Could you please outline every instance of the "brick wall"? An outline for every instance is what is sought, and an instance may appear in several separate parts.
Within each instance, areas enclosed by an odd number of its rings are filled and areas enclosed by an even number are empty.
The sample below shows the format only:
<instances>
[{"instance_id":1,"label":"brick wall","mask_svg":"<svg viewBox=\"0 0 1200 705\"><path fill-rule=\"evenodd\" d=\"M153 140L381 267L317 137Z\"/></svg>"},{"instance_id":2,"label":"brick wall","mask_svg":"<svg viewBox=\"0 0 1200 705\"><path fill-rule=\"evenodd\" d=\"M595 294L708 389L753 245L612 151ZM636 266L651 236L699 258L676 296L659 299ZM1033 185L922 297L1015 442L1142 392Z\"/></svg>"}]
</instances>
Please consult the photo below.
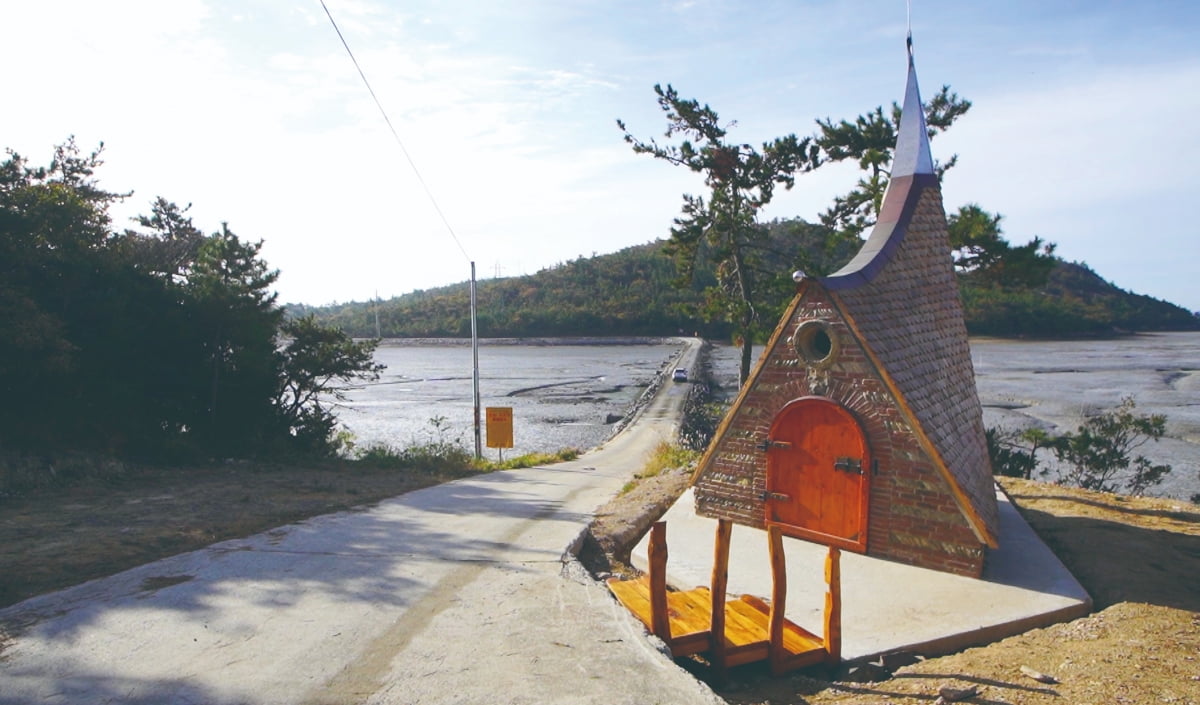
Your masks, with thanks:
<instances>
[{"instance_id":1,"label":"brick wall","mask_svg":"<svg viewBox=\"0 0 1200 705\"><path fill-rule=\"evenodd\" d=\"M831 295L817 283L806 284L792 314L782 324L766 357L710 451L696 483L697 513L759 528L764 527L764 505L760 495L766 490L766 453L755 446L767 437L775 415L789 402L804 396L825 396L849 409L863 428L878 471L870 477L867 554L877 557L968 576L981 575L984 549L954 499L947 481L937 472L889 390L839 312ZM827 362L811 365L790 343L799 325L808 320L825 321L836 350Z\"/></svg>"}]
</instances>

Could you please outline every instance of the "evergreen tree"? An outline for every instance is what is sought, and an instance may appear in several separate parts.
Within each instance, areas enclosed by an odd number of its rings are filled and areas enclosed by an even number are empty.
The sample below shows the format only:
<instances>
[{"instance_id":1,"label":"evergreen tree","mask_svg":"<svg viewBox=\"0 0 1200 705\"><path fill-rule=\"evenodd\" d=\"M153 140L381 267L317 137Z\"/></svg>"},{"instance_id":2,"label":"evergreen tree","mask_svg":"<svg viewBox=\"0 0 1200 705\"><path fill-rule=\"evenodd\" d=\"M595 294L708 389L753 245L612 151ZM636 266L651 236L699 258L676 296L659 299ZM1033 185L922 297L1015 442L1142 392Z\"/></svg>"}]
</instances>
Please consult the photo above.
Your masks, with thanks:
<instances>
[{"instance_id":1,"label":"evergreen tree","mask_svg":"<svg viewBox=\"0 0 1200 705\"><path fill-rule=\"evenodd\" d=\"M94 175L101 162L99 149L84 156L71 140L57 148L49 167L34 167L14 152L0 166L0 324L7 335L0 336L0 446L45 451L80 449L128 456L249 455L291 448L328 452L333 446L331 417L316 394L285 400L284 389L332 391L336 382L377 374L370 347L314 325L282 328L294 341L279 350L283 312L271 290L278 274L260 258L261 243L245 243L226 227L204 237L181 209L160 197L149 215L136 219L142 230L113 233L107 207L125 196L100 189Z\"/></svg>"},{"instance_id":2,"label":"evergreen tree","mask_svg":"<svg viewBox=\"0 0 1200 705\"><path fill-rule=\"evenodd\" d=\"M751 347L762 321L758 308L761 303L755 273L762 265L767 232L757 223L757 213L772 200L776 185L790 189L794 184L796 171L816 166L816 149L811 140L788 135L763 144L760 151L747 144L732 143L715 110L692 99L682 99L672 86L653 88L668 123L666 138L680 137L679 144L659 145L655 140L643 141L633 136L620 119L616 122L635 152L644 153L704 175L709 198L684 193L682 211L671 230L668 251L679 265L684 282L690 282L700 261L714 262L718 282L706 290L706 310L710 318L720 316L732 323L735 337L741 346L740 382L745 382L751 369Z\"/></svg>"},{"instance_id":3,"label":"evergreen tree","mask_svg":"<svg viewBox=\"0 0 1200 705\"><path fill-rule=\"evenodd\" d=\"M876 222L889 180L901 115L901 106L894 102L888 112L881 105L850 122L844 119L836 123L831 119L817 120L819 131L811 140L820 149L819 160L823 163L854 160L864 174L849 193L835 198L834 202L819 218L836 236L849 239L859 237ZM960 117L969 111L971 103L950 91L949 86L945 86L925 104L925 118L930 139L946 130ZM957 161L957 154L935 167L939 180Z\"/></svg>"}]
</instances>

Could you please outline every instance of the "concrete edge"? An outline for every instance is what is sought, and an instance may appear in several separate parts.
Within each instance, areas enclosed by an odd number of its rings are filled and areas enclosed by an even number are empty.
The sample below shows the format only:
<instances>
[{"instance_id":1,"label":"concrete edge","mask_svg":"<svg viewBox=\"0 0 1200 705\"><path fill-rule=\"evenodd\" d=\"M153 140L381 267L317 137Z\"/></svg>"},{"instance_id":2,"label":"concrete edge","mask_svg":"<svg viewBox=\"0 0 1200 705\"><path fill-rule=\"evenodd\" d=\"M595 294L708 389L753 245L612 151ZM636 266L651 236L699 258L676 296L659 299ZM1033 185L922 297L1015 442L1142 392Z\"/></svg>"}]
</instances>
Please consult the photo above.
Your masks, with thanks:
<instances>
[{"instance_id":1,"label":"concrete edge","mask_svg":"<svg viewBox=\"0 0 1200 705\"><path fill-rule=\"evenodd\" d=\"M560 557L560 562L567 563L578 560L581 549L586 538L590 531L591 522L595 520L593 516L587 524L581 527L573 539L567 545L564 549Z\"/></svg>"},{"instance_id":2,"label":"concrete edge","mask_svg":"<svg viewBox=\"0 0 1200 705\"><path fill-rule=\"evenodd\" d=\"M845 664L862 663L872 661L885 654L901 652L913 653L930 658L954 654L970 648L987 646L1007 638L1020 635L1035 629L1045 628L1092 614L1093 603L1090 598L1086 602L1069 605L1059 609L1002 623L988 625L938 638L904 645L847 660Z\"/></svg>"}]
</instances>

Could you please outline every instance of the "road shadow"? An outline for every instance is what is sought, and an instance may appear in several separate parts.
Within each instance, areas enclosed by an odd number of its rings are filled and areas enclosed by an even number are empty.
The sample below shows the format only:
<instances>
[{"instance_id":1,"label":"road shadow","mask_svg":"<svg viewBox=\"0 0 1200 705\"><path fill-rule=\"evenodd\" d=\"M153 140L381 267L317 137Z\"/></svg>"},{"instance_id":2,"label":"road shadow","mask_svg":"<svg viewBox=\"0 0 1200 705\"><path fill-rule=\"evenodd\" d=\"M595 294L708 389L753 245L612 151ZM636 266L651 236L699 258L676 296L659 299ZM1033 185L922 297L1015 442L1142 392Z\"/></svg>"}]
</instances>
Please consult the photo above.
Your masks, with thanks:
<instances>
[{"instance_id":1,"label":"road shadow","mask_svg":"<svg viewBox=\"0 0 1200 705\"><path fill-rule=\"evenodd\" d=\"M55 678L54 702L120 703L124 705L162 705L166 703L204 703L208 705L241 705L245 699L225 697L211 690L179 678L161 679L142 679L115 677L108 674L79 669L67 677ZM28 705L29 699L23 695L12 695L13 690L24 691L22 681L31 679L44 680L48 676L33 669L20 669L5 674L8 685L0 695L0 705Z\"/></svg>"},{"instance_id":2,"label":"road shadow","mask_svg":"<svg viewBox=\"0 0 1200 705\"><path fill-rule=\"evenodd\" d=\"M351 610L356 606L403 607L437 580L424 577L430 564L454 565L500 563L517 572L536 562L560 563L564 546L549 548L523 545L530 522L583 526L587 516L564 509L564 500L546 499L536 488L550 481L496 473L417 491L367 507L311 518L241 539L228 540L28 600L0 610L0 632L6 633L8 646L24 638L69 643L92 624L120 618L121 613L148 610L188 615L187 621L202 624L217 623L228 600L238 600L247 608L274 611L295 608L316 593L326 602ZM241 627L252 631L253 623Z\"/></svg>"}]
</instances>

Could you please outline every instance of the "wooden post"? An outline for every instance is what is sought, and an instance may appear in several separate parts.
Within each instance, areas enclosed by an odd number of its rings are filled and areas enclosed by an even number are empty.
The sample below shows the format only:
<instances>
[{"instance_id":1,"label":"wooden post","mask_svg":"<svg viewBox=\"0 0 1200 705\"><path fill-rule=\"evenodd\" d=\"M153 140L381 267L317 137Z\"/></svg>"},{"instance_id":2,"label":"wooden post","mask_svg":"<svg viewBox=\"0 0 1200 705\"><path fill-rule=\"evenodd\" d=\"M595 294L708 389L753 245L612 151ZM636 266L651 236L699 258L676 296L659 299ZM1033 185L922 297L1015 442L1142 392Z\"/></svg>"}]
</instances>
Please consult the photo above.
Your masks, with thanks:
<instances>
[{"instance_id":1,"label":"wooden post","mask_svg":"<svg viewBox=\"0 0 1200 705\"><path fill-rule=\"evenodd\" d=\"M781 529L776 525L770 525L768 529L769 553L772 576L772 596L769 615L769 638L768 649L771 671L776 676L786 673L786 654L783 643L787 587L786 564Z\"/></svg>"},{"instance_id":2,"label":"wooden post","mask_svg":"<svg viewBox=\"0 0 1200 705\"><path fill-rule=\"evenodd\" d=\"M825 564L825 579L827 583L824 618L824 639L828 663L835 664L840 661L841 649L841 609L840 586L840 549L830 545Z\"/></svg>"},{"instance_id":3,"label":"wooden post","mask_svg":"<svg viewBox=\"0 0 1200 705\"><path fill-rule=\"evenodd\" d=\"M724 682L727 676L725 640L725 609L732 522L726 518L718 520L714 549L714 560L711 581L711 596L710 631L711 647L710 652L713 676L717 682Z\"/></svg>"},{"instance_id":4,"label":"wooden post","mask_svg":"<svg viewBox=\"0 0 1200 705\"><path fill-rule=\"evenodd\" d=\"M660 521L653 524L648 545L648 555L649 567L648 574L651 615L651 631L669 645L671 636L666 590L666 565L667 561L666 522Z\"/></svg>"}]
</instances>

